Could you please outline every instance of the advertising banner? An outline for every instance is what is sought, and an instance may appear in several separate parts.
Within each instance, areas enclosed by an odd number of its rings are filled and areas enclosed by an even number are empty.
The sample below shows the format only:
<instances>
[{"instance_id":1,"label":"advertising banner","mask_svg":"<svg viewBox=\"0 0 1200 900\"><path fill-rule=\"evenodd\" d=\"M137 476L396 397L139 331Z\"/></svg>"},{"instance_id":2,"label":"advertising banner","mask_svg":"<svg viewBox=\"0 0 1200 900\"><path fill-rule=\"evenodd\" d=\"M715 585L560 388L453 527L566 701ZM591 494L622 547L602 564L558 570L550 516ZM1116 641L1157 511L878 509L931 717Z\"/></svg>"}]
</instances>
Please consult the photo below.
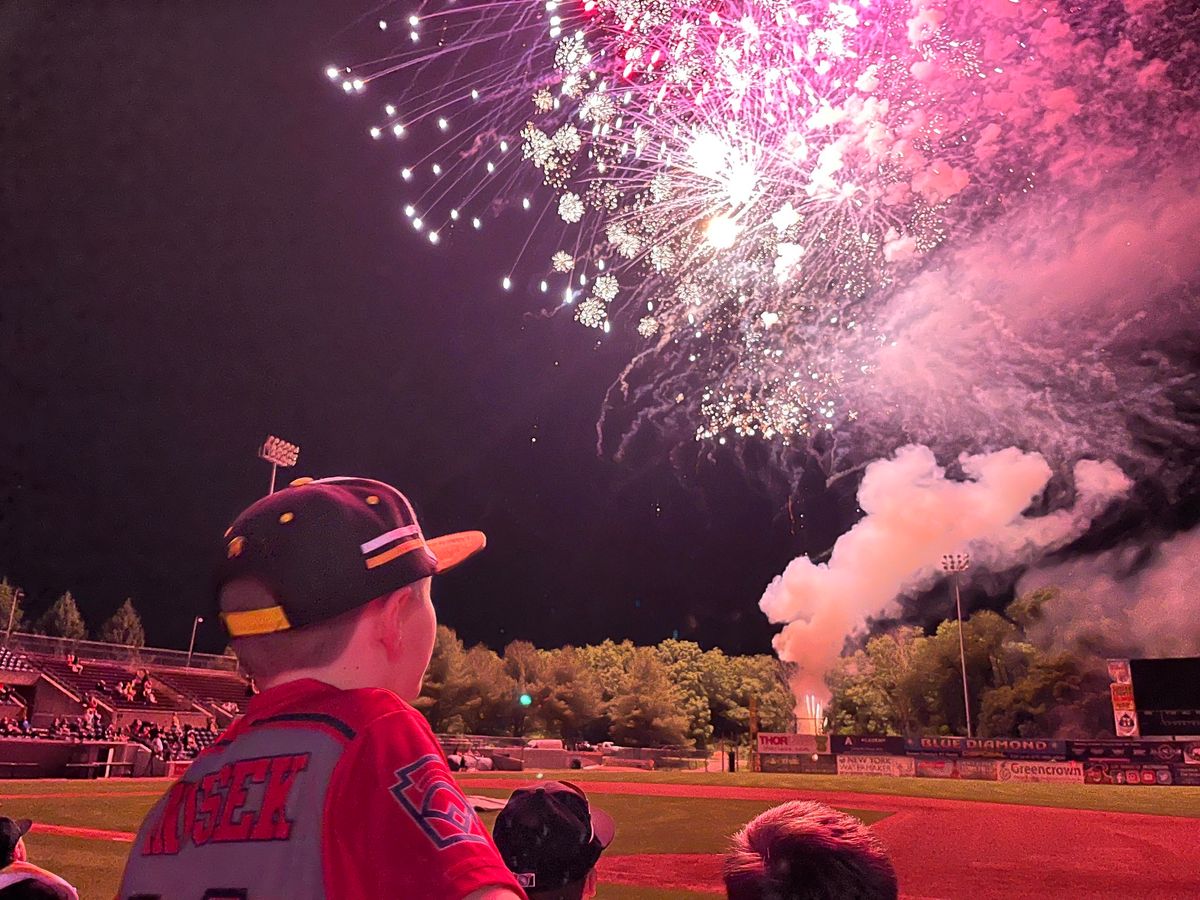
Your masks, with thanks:
<instances>
[{"instance_id":1,"label":"advertising banner","mask_svg":"<svg viewBox=\"0 0 1200 900\"><path fill-rule=\"evenodd\" d=\"M1170 785L1175 783L1172 767L1161 765L1140 765L1118 762L1089 762L1084 765L1084 782L1090 784L1164 785Z\"/></svg>"},{"instance_id":2,"label":"advertising banner","mask_svg":"<svg viewBox=\"0 0 1200 900\"><path fill-rule=\"evenodd\" d=\"M1109 659L1107 662L1108 673L1111 681L1118 684L1131 684L1131 672L1129 659Z\"/></svg>"},{"instance_id":3,"label":"advertising banner","mask_svg":"<svg viewBox=\"0 0 1200 900\"><path fill-rule=\"evenodd\" d=\"M777 754L764 754L759 756L758 761L760 771L764 773L800 773L800 759L799 755Z\"/></svg>"},{"instance_id":4,"label":"advertising banner","mask_svg":"<svg viewBox=\"0 0 1200 900\"><path fill-rule=\"evenodd\" d=\"M760 755L758 759L760 771L775 773L837 774L836 758L829 754L784 754L775 753Z\"/></svg>"},{"instance_id":5,"label":"advertising banner","mask_svg":"<svg viewBox=\"0 0 1200 900\"><path fill-rule=\"evenodd\" d=\"M913 758L900 756L887 756L852 753L836 756L837 775L874 775L894 777L910 777L915 775L915 766Z\"/></svg>"},{"instance_id":6,"label":"advertising banner","mask_svg":"<svg viewBox=\"0 0 1200 900\"><path fill-rule=\"evenodd\" d=\"M872 754L903 754L906 748L904 738L899 736L869 735L831 735L829 739L830 743L830 751L836 754L853 754L857 753Z\"/></svg>"},{"instance_id":7,"label":"advertising banner","mask_svg":"<svg viewBox=\"0 0 1200 900\"><path fill-rule=\"evenodd\" d=\"M1082 783L1084 779L1084 765L1077 761L1042 762L1032 761L1013 761L1005 760L998 763L998 778L1002 782L1050 783Z\"/></svg>"},{"instance_id":8,"label":"advertising banner","mask_svg":"<svg viewBox=\"0 0 1200 900\"><path fill-rule=\"evenodd\" d=\"M1111 760L1137 762L1184 764L1188 762L1189 749L1194 746L1200 751L1200 742L1184 742L1133 740L1109 740L1081 741L1073 740L1067 742L1067 758L1084 761L1098 761ZM1195 761L1200 763L1200 754L1194 754Z\"/></svg>"},{"instance_id":9,"label":"advertising banner","mask_svg":"<svg viewBox=\"0 0 1200 900\"><path fill-rule=\"evenodd\" d=\"M1139 726L1138 715L1136 711L1122 710L1114 710L1114 716L1115 732L1118 737L1138 737L1141 732Z\"/></svg>"},{"instance_id":10,"label":"advertising banner","mask_svg":"<svg viewBox=\"0 0 1200 900\"><path fill-rule=\"evenodd\" d=\"M808 734L777 733L759 732L757 748L759 754L810 754L818 751L817 736Z\"/></svg>"},{"instance_id":11,"label":"advertising banner","mask_svg":"<svg viewBox=\"0 0 1200 900\"><path fill-rule=\"evenodd\" d=\"M800 772L808 774L837 774L837 766L836 757L831 754L811 754L801 756L799 760L800 764Z\"/></svg>"},{"instance_id":12,"label":"advertising banner","mask_svg":"<svg viewBox=\"0 0 1200 900\"><path fill-rule=\"evenodd\" d=\"M1136 709L1132 684L1112 683L1110 689L1113 709L1123 711L1131 711Z\"/></svg>"},{"instance_id":13,"label":"advertising banner","mask_svg":"<svg viewBox=\"0 0 1200 900\"><path fill-rule=\"evenodd\" d=\"M915 774L920 777L997 781L997 761L988 759L931 757L918 757L914 759Z\"/></svg>"},{"instance_id":14,"label":"advertising banner","mask_svg":"<svg viewBox=\"0 0 1200 900\"><path fill-rule=\"evenodd\" d=\"M959 761L960 776L965 779L994 781L998 779L998 765L996 761L991 759L979 759L965 758Z\"/></svg>"},{"instance_id":15,"label":"advertising banner","mask_svg":"<svg viewBox=\"0 0 1200 900\"><path fill-rule=\"evenodd\" d=\"M918 753L954 754L971 757L1004 758L1055 759L1065 758L1066 748L1065 741L1042 739L1017 739L999 738L991 739L951 737L922 737L905 740L906 752Z\"/></svg>"},{"instance_id":16,"label":"advertising banner","mask_svg":"<svg viewBox=\"0 0 1200 900\"><path fill-rule=\"evenodd\" d=\"M1200 786L1200 766L1190 765L1177 765L1171 767L1173 783L1177 785Z\"/></svg>"}]
</instances>

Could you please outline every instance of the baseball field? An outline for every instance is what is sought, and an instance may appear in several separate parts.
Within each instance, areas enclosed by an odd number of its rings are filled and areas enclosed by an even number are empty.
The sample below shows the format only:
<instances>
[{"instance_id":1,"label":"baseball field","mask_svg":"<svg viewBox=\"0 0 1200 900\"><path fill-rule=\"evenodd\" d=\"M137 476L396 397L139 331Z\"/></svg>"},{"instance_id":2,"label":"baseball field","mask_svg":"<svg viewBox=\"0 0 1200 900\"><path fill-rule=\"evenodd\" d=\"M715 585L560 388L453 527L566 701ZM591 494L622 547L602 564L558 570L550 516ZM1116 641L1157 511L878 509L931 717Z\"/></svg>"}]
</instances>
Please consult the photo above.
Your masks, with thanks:
<instances>
[{"instance_id":1,"label":"baseball field","mask_svg":"<svg viewBox=\"0 0 1200 900\"><path fill-rule=\"evenodd\" d=\"M577 781L617 821L618 835L600 865L601 898L712 898L720 893L720 855L734 829L759 812L787 799L817 799L853 813L868 822L888 847L899 871L903 896L910 898L1153 898L1200 898L1200 788L1079 785L1029 785L922 779L747 774L574 772L545 774ZM84 898L113 897L133 830L167 784L162 780L44 781L0 782L0 814L33 818L37 824L28 839L31 860L58 871L78 886ZM538 778L536 773L486 774L460 778L467 794L504 798L515 785Z\"/></svg>"}]
</instances>

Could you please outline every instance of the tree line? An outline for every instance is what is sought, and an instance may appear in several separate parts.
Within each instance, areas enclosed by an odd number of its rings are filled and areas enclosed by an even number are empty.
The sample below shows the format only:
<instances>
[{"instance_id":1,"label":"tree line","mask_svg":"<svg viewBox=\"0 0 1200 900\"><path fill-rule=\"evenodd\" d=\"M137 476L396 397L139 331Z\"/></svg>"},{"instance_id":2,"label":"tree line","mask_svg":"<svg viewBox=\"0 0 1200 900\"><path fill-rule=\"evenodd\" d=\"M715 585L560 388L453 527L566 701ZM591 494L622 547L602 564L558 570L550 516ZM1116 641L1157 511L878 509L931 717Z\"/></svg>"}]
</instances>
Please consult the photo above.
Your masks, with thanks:
<instances>
[{"instance_id":1,"label":"tree line","mask_svg":"<svg viewBox=\"0 0 1200 900\"><path fill-rule=\"evenodd\" d=\"M627 641L546 650L515 640L498 653L481 644L467 648L450 627L438 626L434 654L417 706L437 732L560 738L570 741L612 741L622 745L708 747L722 741L742 741L749 735L752 697L762 731L793 731L795 703L781 662L769 655L733 656L673 638L654 646L637 646ZM1109 683L1102 647L1048 641L1047 612L1063 601L1053 588L1016 598L1004 611L978 610L963 623L968 688L976 735L983 737L1098 737L1113 733ZM914 735L966 733L957 621L947 620L930 632L907 624L870 637L828 673L827 730L837 733ZM14 630L74 640L88 639L89 629L72 594L67 590L36 617L29 616L19 592L6 580L0 580L0 629L7 629L11 612ZM91 634L98 641L138 648L146 643L142 621L130 598Z\"/></svg>"},{"instance_id":2,"label":"tree line","mask_svg":"<svg viewBox=\"0 0 1200 900\"><path fill-rule=\"evenodd\" d=\"M1103 647L1053 641L1054 632L1044 626L1056 603L1066 602L1050 587L1016 598L1002 613L980 610L964 621L963 630L968 688L976 734L981 737L1096 737L1113 735L1112 705ZM903 735L966 734L957 621L944 621L930 634L908 625L869 638L863 647L842 658L827 680L833 696L827 709L832 731Z\"/></svg>"},{"instance_id":3,"label":"tree line","mask_svg":"<svg viewBox=\"0 0 1200 900\"><path fill-rule=\"evenodd\" d=\"M115 612L96 629L94 635L90 635L88 627L71 592L67 590L34 619L29 617L23 603L24 595L5 579L0 581L0 630L7 632L11 616L12 630L75 640L85 640L91 636L98 641L139 648L145 645L145 635L141 619L131 599L127 598Z\"/></svg>"},{"instance_id":4,"label":"tree line","mask_svg":"<svg viewBox=\"0 0 1200 900\"><path fill-rule=\"evenodd\" d=\"M437 732L528 737L560 737L567 741L612 742L630 746L692 746L702 749L724 740L742 740L749 732L752 697L756 705L761 729L780 731L792 728L794 701L778 659L767 655L731 656L718 649L704 650L694 642L670 639L655 646L637 646L628 641L540 650L527 641L512 641L500 654L481 644L467 648L452 629L439 625L431 664L417 705Z\"/></svg>"}]
</instances>

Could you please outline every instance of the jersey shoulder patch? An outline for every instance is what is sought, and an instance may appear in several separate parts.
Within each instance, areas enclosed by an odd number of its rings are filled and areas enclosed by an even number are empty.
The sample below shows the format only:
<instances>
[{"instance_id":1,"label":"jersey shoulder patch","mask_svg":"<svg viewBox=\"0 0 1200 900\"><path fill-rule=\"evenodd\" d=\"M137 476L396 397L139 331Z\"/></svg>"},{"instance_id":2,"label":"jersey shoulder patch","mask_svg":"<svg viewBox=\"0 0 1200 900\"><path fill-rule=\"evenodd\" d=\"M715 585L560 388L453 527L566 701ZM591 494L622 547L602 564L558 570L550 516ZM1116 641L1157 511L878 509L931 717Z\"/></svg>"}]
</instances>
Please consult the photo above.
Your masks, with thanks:
<instances>
[{"instance_id":1,"label":"jersey shoulder patch","mask_svg":"<svg viewBox=\"0 0 1200 900\"><path fill-rule=\"evenodd\" d=\"M390 789L391 794L439 850L463 843L487 843L484 828L474 810L446 769L440 757L435 754L428 754L395 772L397 781Z\"/></svg>"}]
</instances>

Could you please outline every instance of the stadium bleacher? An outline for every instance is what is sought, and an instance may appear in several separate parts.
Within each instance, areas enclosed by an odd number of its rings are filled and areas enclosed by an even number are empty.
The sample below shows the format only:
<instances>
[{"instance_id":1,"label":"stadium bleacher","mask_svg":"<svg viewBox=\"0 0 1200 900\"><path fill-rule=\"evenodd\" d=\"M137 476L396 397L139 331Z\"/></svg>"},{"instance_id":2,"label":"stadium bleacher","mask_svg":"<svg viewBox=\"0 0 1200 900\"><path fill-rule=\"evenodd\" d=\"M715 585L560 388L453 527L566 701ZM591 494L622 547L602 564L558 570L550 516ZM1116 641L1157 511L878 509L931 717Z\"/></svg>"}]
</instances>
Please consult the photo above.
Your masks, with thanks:
<instances>
[{"instance_id":1,"label":"stadium bleacher","mask_svg":"<svg viewBox=\"0 0 1200 900\"><path fill-rule=\"evenodd\" d=\"M13 652L7 649L0 649L0 670L16 672L31 672L36 670L29 662L25 655Z\"/></svg>"},{"instance_id":2,"label":"stadium bleacher","mask_svg":"<svg viewBox=\"0 0 1200 900\"><path fill-rule=\"evenodd\" d=\"M193 711L194 703L156 678L151 680L156 702L152 703L142 698L129 699L118 692L118 684L137 678L137 669L108 661L80 660L81 669L77 672L65 658L40 657L29 655L28 659L35 667L82 698L90 695L106 706L116 709L150 712Z\"/></svg>"},{"instance_id":3,"label":"stadium bleacher","mask_svg":"<svg viewBox=\"0 0 1200 900\"><path fill-rule=\"evenodd\" d=\"M230 717L241 713L248 699L248 685L246 680L232 673L215 672L198 669L178 669L156 668L151 670L157 680L206 707L212 707Z\"/></svg>"}]
</instances>

